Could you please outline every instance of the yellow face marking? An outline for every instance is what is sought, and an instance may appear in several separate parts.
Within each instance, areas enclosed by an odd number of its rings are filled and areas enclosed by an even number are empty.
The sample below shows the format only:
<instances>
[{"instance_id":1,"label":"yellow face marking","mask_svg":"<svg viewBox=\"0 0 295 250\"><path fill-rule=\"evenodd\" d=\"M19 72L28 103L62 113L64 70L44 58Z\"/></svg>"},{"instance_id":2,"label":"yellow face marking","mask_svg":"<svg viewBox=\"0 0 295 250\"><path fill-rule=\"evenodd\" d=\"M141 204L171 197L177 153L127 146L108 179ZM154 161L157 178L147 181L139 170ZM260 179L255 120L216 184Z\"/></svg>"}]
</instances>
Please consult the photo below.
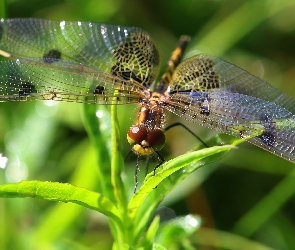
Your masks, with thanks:
<instances>
[{"instance_id":1,"label":"yellow face marking","mask_svg":"<svg viewBox=\"0 0 295 250\"><path fill-rule=\"evenodd\" d=\"M137 144L133 146L133 150L137 153L142 156L146 156L153 155L155 152L153 148L151 147L147 147L145 148L138 144Z\"/></svg>"}]
</instances>

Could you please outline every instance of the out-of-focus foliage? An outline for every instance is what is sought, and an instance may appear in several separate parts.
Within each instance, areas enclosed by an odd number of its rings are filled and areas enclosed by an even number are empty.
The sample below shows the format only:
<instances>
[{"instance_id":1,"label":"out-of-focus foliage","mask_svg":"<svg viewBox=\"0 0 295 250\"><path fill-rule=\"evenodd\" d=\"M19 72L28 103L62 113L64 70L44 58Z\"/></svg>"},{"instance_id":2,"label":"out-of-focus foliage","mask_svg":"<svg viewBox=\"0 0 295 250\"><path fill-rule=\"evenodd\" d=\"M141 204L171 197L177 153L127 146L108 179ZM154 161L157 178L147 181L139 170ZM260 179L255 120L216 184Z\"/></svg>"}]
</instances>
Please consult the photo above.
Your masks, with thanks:
<instances>
[{"instance_id":1,"label":"out-of-focus foliage","mask_svg":"<svg viewBox=\"0 0 295 250\"><path fill-rule=\"evenodd\" d=\"M183 34L190 35L192 39L187 55L202 52L214 54L249 71L295 98L295 3L291 0L255 0L249 1L223 0L146 0L142 1L122 0L49 1L15 0L6 2L6 17L32 17L61 20L82 20L140 27L146 30L154 37L162 51L163 68L177 42L178 37ZM247 143L243 143L220 160L197 171L193 174L165 199L163 206L171 208L178 217L188 214L199 214L203 219L203 228L190 236L191 241L202 249L205 245L209 249L250 249L247 244L252 240L275 249L295 249L294 194L295 190L294 169L295 165ZM30 103L0 103L0 153L10 158L6 169L0 169L0 180L1 184L27 179L67 182L93 190L100 190L100 185L96 178L96 157L84 128L80 113L81 105L73 103L64 103L56 104L40 102ZM35 234L35 240L52 242L52 249L108 249L112 244L112 239L106 219L99 214L73 204L65 204L29 199L0 199L0 250L9 246L13 249L30 249L30 243L25 241L28 232ZM199 143L181 128L175 128L167 132L168 143L162 152L165 159L169 159L194 148ZM118 107L121 141L123 154L127 155L130 148L126 141L126 132L133 121L136 106ZM135 156L129 156L126 161L125 181L130 184L130 194L132 193ZM185 124L206 141L216 133L189 123ZM172 115L166 115L168 124L180 120ZM109 123L102 118L102 126L108 127ZM49 227L52 233L46 236ZM5 160L1 156L0 165ZM236 234L231 239L230 233ZM227 231L226 235L220 231Z\"/></svg>"}]
</instances>

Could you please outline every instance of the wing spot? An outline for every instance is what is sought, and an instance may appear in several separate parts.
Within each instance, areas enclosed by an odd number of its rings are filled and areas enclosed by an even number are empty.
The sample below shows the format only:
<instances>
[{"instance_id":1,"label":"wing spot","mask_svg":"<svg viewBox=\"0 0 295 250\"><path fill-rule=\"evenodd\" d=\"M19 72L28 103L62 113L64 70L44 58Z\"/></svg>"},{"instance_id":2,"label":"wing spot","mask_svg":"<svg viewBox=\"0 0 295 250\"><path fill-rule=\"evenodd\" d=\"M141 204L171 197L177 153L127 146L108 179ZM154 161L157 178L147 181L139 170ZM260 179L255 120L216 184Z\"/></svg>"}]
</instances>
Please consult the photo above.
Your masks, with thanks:
<instances>
[{"instance_id":1,"label":"wing spot","mask_svg":"<svg viewBox=\"0 0 295 250\"><path fill-rule=\"evenodd\" d=\"M152 68L159 65L159 54L156 47L151 40L149 36L144 33L140 32L131 33L127 40L119 45L117 49L113 52L117 62L111 69L112 74L124 79L128 81L133 80L139 83L145 87L149 87L151 83L155 80L155 76Z\"/></svg>"},{"instance_id":2,"label":"wing spot","mask_svg":"<svg viewBox=\"0 0 295 250\"><path fill-rule=\"evenodd\" d=\"M260 117L260 121L261 125L263 125L265 130L262 134L258 136L262 141L263 143L270 147L275 147L277 146L276 137L277 131L276 133L275 124L270 117L269 119L269 117L267 115L263 115Z\"/></svg>"},{"instance_id":3,"label":"wing spot","mask_svg":"<svg viewBox=\"0 0 295 250\"><path fill-rule=\"evenodd\" d=\"M43 59L44 62L49 64L54 63L60 60L61 58L61 52L57 50L53 49L54 50L50 50L48 53L44 54Z\"/></svg>"},{"instance_id":4,"label":"wing spot","mask_svg":"<svg viewBox=\"0 0 295 250\"><path fill-rule=\"evenodd\" d=\"M182 91L195 90L199 91L211 89L220 88L221 84L219 73L218 75L214 66L215 62L208 57L204 55L199 55L198 58L194 57L183 62L177 70L177 74L175 74L173 81L177 83L171 91Z\"/></svg>"},{"instance_id":5,"label":"wing spot","mask_svg":"<svg viewBox=\"0 0 295 250\"><path fill-rule=\"evenodd\" d=\"M18 92L20 97L24 97L30 95L32 93L37 93L37 90L35 89L35 85L33 85L33 84L29 82L24 82L26 83L21 83L21 89L20 87Z\"/></svg>"},{"instance_id":6,"label":"wing spot","mask_svg":"<svg viewBox=\"0 0 295 250\"><path fill-rule=\"evenodd\" d=\"M105 90L107 89L103 86L96 86L95 91L94 89L94 94L96 94L103 95Z\"/></svg>"}]
</instances>

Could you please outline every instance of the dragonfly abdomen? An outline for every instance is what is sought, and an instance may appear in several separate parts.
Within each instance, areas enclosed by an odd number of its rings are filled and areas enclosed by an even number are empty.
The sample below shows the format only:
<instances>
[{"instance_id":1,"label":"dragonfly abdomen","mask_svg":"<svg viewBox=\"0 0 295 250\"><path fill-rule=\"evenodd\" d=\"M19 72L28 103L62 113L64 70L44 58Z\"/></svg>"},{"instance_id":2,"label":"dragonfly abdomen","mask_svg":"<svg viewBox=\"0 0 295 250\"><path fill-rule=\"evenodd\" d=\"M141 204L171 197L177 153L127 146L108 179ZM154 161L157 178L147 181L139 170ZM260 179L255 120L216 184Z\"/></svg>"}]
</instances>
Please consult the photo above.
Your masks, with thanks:
<instances>
[{"instance_id":1,"label":"dragonfly abdomen","mask_svg":"<svg viewBox=\"0 0 295 250\"><path fill-rule=\"evenodd\" d=\"M165 72L162 76L156 88L156 92L163 93L167 90L168 87L171 82L173 73L174 73L175 69L179 64L183 56L183 54L190 40L190 37L188 36L181 36L177 48L173 51L169 61Z\"/></svg>"}]
</instances>

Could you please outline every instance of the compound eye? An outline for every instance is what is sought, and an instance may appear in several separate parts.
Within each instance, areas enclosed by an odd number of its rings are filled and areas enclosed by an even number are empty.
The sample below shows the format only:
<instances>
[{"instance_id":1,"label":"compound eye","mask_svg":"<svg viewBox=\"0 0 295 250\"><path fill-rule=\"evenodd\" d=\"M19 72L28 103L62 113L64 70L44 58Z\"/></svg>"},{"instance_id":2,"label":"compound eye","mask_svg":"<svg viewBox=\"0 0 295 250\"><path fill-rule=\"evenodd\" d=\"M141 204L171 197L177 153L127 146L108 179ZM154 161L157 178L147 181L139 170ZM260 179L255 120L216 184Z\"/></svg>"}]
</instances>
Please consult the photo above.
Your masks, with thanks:
<instances>
[{"instance_id":1,"label":"compound eye","mask_svg":"<svg viewBox=\"0 0 295 250\"><path fill-rule=\"evenodd\" d=\"M151 147L152 147L156 150L154 151L158 151L164 147L165 141L165 135L163 131L159 129L155 129L155 130L150 131L147 136L147 141Z\"/></svg>"},{"instance_id":2,"label":"compound eye","mask_svg":"<svg viewBox=\"0 0 295 250\"><path fill-rule=\"evenodd\" d=\"M127 138L128 142L132 145L140 143L144 140L146 140L147 136L147 130L144 126L140 125L135 125L130 128L127 134Z\"/></svg>"}]
</instances>

